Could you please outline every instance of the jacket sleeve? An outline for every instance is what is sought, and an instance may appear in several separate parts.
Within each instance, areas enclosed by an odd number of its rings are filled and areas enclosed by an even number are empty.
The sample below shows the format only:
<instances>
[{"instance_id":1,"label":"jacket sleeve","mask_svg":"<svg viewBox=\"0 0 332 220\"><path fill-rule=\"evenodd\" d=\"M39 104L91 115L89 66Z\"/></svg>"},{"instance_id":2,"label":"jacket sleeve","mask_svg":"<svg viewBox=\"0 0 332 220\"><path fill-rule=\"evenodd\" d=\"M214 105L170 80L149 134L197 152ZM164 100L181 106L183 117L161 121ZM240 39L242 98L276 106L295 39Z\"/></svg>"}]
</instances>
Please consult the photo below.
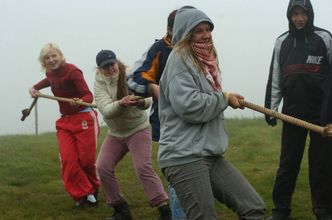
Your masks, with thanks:
<instances>
[{"instance_id":1,"label":"jacket sleeve","mask_svg":"<svg viewBox=\"0 0 332 220\"><path fill-rule=\"evenodd\" d=\"M155 42L149 49L146 53L144 53L141 59L135 63L133 72L131 73L127 79L127 84L129 89L136 95L147 97L151 96L150 92L149 91L149 83L157 83L157 79L159 72L159 65L160 59L159 61L160 52L158 49L157 45Z\"/></svg>"},{"instance_id":2,"label":"jacket sleeve","mask_svg":"<svg viewBox=\"0 0 332 220\"><path fill-rule=\"evenodd\" d=\"M152 97L148 97L150 98L145 98L144 101L144 105L143 106L139 106L136 108L143 110L144 110L148 109L151 105L152 101Z\"/></svg>"},{"instance_id":3,"label":"jacket sleeve","mask_svg":"<svg viewBox=\"0 0 332 220\"><path fill-rule=\"evenodd\" d=\"M186 72L175 75L177 76L171 79L167 87L167 90L165 94L167 94L167 98L171 104L174 111L187 122L195 124L208 122L216 117L219 117L220 113L226 109L228 105L227 99L222 92L210 92L206 93L200 91L195 82L192 75Z\"/></svg>"},{"instance_id":4,"label":"jacket sleeve","mask_svg":"<svg viewBox=\"0 0 332 220\"><path fill-rule=\"evenodd\" d=\"M281 42L277 40L273 53L270 67L269 76L266 88L265 99L265 107L270 109L274 111L278 111L278 107L281 101L282 97L282 95L280 85L281 72L280 69L279 58L280 52Z\"/></svg>"},{"instance_id":5,"label":"jacket sleeve","mask_svg":"<svg viewBox=\"0 0 332 220\"><path fill-rule=\"evenodd\" d=\"M332 37L330 32L326 31L325 31L323 32L322 32L321 36L324 42L326 49L326 59L328 62L328 76L327 83L325 84L324 93L325 91L322 107L321 117L322 119L322 125L324 126L327 124L331 124L332 122Z\"/></svg>"},{"instance_id":6,"label":"jacket sleeve","mask_svg":"<svg viewBox=\"0 0 332 220\"><path fill-rule=\"evenodd\" d=\"M332 58L330 57L330 61L329 66L330 66L329 71L328 85L327 90L327 98L326 113L325 111L326 117L325 115L326 119L323 122L327 124L331 124L332 122ZM331 57L332 53L332 47L330 47L329 50L330 51L329 53Z\"/></svg>"},{"instance_id":7,"label":"jacket sleeve","mask_svg":"<svg viewBox=\"0 0 332 220\"><path fill-rule=\"evenodd\" d=\"M50 86L50 84L47 78L45 78L43 79L37 83L33 86L35 88L33 89L40 90L42 89Z\"/></svg>"},{"instance_id":8,"label":"jacket sleeve","mask_svg":"<svg viewBox=\"0 0 332 220\"><path fill-rule=\"evenodd\" d=\"M81 95L81 97L76 97L82 99L83 101L88 103L92 103L93 99L93 95L91 91L90 91L86 82L84 78L83 73L79 70L75 69L77 70L72 71L70 76L72 81L74 82L76 87L80 93Z\"/></svg>"},{"instance_id":9,"label":"jacket sleeve","mask_svg":"<svg viewBox=\"0 0 332 220\"><path fill-rule=\"evenodd\" d=\"M105 119L109 119L115 117L116 117L121 114L124 109L125 108L121 107L118 101L112 99L107 90L106 84L105 82L97 81L97 79L94 83L94 96L96 104L98 109Z\"/></svg>"}]
</instances>

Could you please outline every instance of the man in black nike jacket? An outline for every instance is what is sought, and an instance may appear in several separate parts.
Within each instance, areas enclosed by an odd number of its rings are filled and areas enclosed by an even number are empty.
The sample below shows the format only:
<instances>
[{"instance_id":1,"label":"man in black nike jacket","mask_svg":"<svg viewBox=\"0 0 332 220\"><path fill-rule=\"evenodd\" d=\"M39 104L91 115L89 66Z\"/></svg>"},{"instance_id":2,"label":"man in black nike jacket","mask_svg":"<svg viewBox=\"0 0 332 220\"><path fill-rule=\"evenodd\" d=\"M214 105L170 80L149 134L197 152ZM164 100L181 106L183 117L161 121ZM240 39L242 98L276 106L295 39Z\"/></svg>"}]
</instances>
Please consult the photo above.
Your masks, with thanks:
<instances>
[{"instance_id":1,"label":"man in black nike jacket","mask_svg":"<svg viewBox=\"0 0 332 220\"><path fill-rule=\"evenodd\" d=\"M281 100L283 100L282 113L301 119L321 126L322 98L324 95L324 87L328 83L328 78L331 73L332 39L330 32L314 26L314 14L310 0L290 0L287 12L287 16L289 23L289 30L278 37L276 41L271 64L269 77L266 89L265 107L277 111ZM323 138L320 134L312 132L300 127L284 122L282 129L280 162L276 175L273 191L273 196L274 208L272 212L271 220L280 220L289 219L291 210L291 199L294 190L302 159L307 136L309 133L310 140L308 152L309 164L309 179L313 211L318 220L332 219L332 149L331 142L327 139ZM276 119L266 115L266 122L272 126L276 126Z\"/></svg>"}]
</instances>

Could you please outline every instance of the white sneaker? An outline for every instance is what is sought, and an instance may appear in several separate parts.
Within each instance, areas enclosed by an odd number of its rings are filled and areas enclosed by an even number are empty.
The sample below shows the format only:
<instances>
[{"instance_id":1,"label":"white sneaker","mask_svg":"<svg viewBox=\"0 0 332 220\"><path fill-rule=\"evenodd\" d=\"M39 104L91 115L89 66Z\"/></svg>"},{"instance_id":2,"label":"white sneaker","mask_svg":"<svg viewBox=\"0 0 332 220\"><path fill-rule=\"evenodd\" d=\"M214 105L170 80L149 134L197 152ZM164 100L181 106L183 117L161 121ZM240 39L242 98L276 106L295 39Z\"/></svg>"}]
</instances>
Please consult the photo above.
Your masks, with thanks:
<instances>
[{"instance_id":1,"label":"white sneaker","mask_svg":"<svg viewBox=\"0 0 332 220\"><path fill-rule=\"evenodd\" d=\"M96 203L97 201L94 195L93 194L89 194L86 199L86 201L87 201L91 203Z\"/></svg>"}]
</instances>

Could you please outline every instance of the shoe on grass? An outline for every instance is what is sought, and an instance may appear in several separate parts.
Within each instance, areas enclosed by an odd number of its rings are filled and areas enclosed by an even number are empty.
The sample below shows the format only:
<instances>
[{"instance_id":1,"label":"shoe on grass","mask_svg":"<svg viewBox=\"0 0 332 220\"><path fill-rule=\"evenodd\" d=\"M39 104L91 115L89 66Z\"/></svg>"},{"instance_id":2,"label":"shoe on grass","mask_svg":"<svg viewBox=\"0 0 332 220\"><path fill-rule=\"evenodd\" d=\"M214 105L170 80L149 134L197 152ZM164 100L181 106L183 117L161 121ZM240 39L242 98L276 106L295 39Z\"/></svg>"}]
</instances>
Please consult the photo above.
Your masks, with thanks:
<instances>
[{"instance_id":1,"label":"shoe on grass","mask_svg":"<svg viewBox=\"0 0 332 220\"><path fill-rule=\"evenodd\" d=\"M90 194L84 197L80 200L75 203L76 207L92 207L97 205L98 203L98 202L93 194Z\"/></svg>"}]
</instances>

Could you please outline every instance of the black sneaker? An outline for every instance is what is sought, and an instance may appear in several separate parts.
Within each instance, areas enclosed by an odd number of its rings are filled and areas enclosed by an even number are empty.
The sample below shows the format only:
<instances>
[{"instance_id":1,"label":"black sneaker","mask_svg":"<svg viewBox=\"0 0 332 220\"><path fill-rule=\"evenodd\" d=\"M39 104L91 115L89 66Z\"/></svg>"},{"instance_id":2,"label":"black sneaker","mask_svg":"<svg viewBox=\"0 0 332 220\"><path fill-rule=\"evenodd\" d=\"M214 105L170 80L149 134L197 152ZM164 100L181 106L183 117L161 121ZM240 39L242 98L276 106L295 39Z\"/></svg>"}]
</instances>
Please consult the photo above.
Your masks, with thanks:
<instances>
[{"instance_id":1,"label":"black sneaker","mask_svg":"<svg viewBox=\"0 0 332 220\"><path fill-rule=\"evenodd\" d=\"M114 212L112 216L104 219L105 220L132 220L132 216L130 211L129 206L127 203L128 202L124 202L120 204L119 205L113 206L114 210Z\"/></svg>"},{"instance_id":2,"label":"black sneaker","mask_svg":"<svg viewBox=\"0 0 332 220\"><path fill-rule=\"evenodd\" d=\"M318 209L316 208L313 210L315 215L317 219L318 220L332 220L332 214L330 209Z\"/></svg>"},{"instance_id":3,"label":"black sneaker","mask_svg":"<svg viewBox=\"0 0 332 220\"><path fill-rule=\"evenodd\" d=\"M289 214L273 213L272 214L267 220L290 220L290 214Z\"/></svg>"},{"instance_id":4,"label":"black sneaker","mask_svg":"<svg viewBox=\"0 0 332 220\"><path fill-rule=\"evenodd\" d=\"M159 215L161 220L172 220L171 210L168 204L164 205L163 205L159 207L158 206Z\"/></svg>"},{"instance_id":5,"label":"black sneaker","mask_svg":"<svg viewBox=\"0 0 332 220\"><path fill-rule=\"evenodd\" d=\"M323 216L320 218L318 219L321 220L332 220L332 215L328 215L330 216Z\"/></svg>"}]
</instances>

